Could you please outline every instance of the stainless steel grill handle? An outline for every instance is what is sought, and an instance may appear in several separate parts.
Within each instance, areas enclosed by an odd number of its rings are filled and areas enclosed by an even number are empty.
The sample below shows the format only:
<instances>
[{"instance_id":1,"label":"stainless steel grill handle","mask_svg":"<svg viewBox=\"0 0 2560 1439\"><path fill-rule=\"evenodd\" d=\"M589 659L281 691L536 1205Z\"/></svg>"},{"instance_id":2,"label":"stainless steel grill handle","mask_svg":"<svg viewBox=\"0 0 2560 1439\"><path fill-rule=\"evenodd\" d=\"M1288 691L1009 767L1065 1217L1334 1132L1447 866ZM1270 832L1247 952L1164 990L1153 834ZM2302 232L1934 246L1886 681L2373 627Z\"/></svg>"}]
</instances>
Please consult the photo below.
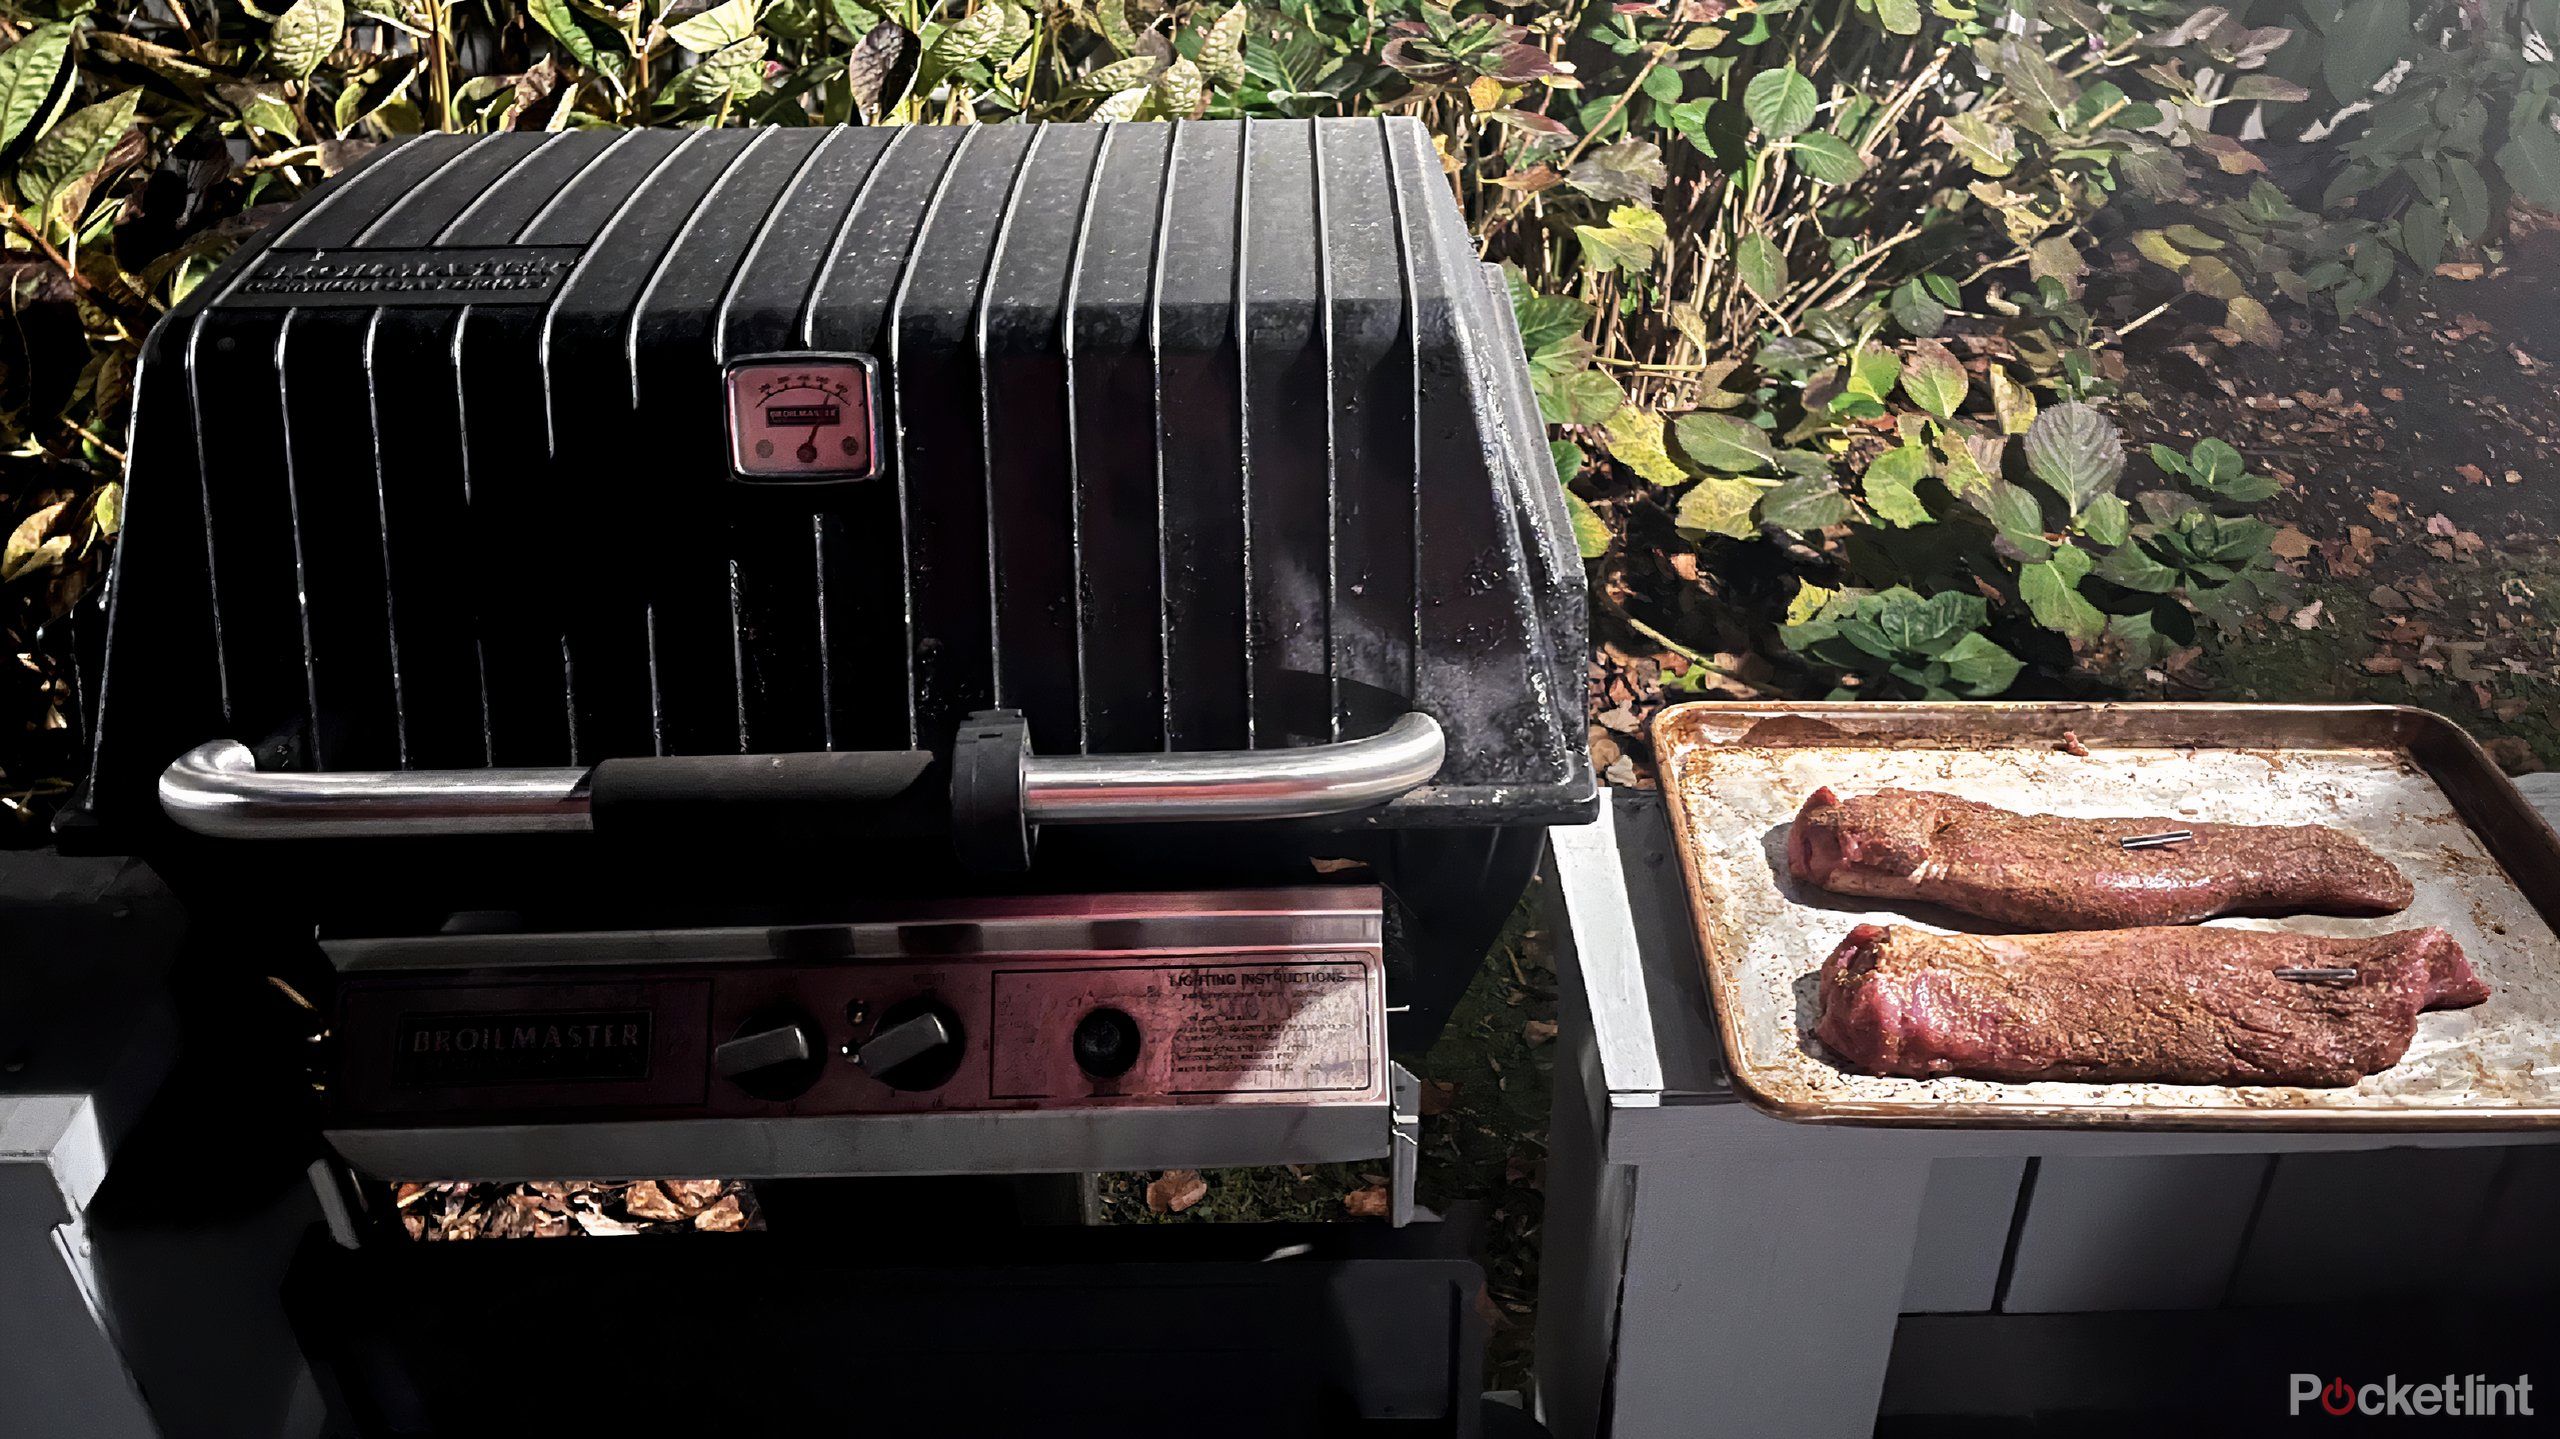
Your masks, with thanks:
<instances>
[{"instance_id":1,"label":"stainless steel grill handle","mask_svg":"<svg viewBox=\"0 0 2560 1439\"><path fill-rule=\"evenodd\" d=\"M561 833L593 829L587 790L591 770L570 767L432 771L260 772L248 747L221 739L198 746L171 764L158 782L161 807L177 824L196 833L230 840ZM1427 715L1410 712L1373 737L1285 749L1092 756L1031 756L1025 763L1024 809L1034 825L1280 820L1337 814L1379 804L1430 781L1442 764L1446 748L1440 726Z\"/></svg>"}]
</instances>

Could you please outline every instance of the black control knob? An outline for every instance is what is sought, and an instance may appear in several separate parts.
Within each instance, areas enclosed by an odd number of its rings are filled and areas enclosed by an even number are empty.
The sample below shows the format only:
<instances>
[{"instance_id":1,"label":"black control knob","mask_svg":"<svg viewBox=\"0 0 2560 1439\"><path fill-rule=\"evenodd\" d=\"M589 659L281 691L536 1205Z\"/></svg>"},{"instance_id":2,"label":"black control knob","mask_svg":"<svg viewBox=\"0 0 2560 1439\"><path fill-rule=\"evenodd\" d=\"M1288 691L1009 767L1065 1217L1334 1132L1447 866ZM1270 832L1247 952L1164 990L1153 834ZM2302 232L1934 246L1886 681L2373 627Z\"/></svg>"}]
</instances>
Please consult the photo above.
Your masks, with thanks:
<instances>
[{"instance_id":1,"label":"black control knob","mask_svg":"<svg viewBox=\"0 0 2560 1439\"><path fill-rule=\"evenodd\" d=\"M1072 1033L1072 1049L1075 1062L1084 1073L1096 1079L1113 1079L1125 1074L1136 1064L1142 1040L1135 1019L1120 1009L1100 1006L1084 1015Z\"/></svg>"},{"instance_id":2,"label":"black control knob","mask_svg":"<svg viewBox=\"0 0 2560 1439\"><path fill-rule=\"evenodd\" d=\"M753 1097L776 1102L795 1098L813 1086L824 1070L824 1039L813 1020L793 1008L764 1009L748 1017L731 1038L716 1047L713 1058L716 1071Z\"/></svg>"},{"instance_id":3,"label":"black control knob","mask_svg":"<svg viewBox=\"0 0 2560 1439\"><path fill-rule=\"evenodd\" d=\"M964 1036L957 1014L935 999L917 998L885 1009L871 1035L854 1050L855 1061L874 1077L894 1088L911 1091L931 1090L947 1082L956 1073L966 1050Z\"/></svg>"}]
</instances>

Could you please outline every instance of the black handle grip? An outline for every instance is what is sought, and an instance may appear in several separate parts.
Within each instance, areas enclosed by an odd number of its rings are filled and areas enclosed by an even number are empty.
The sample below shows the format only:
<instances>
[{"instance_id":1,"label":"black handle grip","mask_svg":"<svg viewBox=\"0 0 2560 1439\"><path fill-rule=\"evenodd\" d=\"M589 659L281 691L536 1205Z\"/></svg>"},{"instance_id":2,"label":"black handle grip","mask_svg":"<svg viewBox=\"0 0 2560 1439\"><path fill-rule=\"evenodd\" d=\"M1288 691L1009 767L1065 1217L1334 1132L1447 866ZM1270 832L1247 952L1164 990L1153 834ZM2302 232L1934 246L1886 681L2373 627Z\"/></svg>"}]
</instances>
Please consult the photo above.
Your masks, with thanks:
<instances>
[{"instance_id":1,"label":"black handle grip","mask_svg":"<svg viewBox=\"0 0 2560 1439\"><path fill-rule=\"evenodd\" d=\"M927 750L728 756L674 756L607 759L594 766L589 785L590 813L599 835L624 836L785 827L794 835L891 839L945 836L951 829L949 770Z\"/></svg>"},{"instance_id":2,"label":"black handle grip","mask_svg":"<svg viewBox=\"0 0 2560 1439\"><path fill-rule=\"evenodd\" d=\"M762 829L790 839L947 840L957 862L973 870L1020 871L1029 867L1033 837L1027 809L1028 737L1022 716L1008 711L980 711L959 728L948 763L926 750L726 756L614 758L595 765L587 785L588 814L599 836L684 838L723 830L744 835Z\"/></svg>"}]
</instances>

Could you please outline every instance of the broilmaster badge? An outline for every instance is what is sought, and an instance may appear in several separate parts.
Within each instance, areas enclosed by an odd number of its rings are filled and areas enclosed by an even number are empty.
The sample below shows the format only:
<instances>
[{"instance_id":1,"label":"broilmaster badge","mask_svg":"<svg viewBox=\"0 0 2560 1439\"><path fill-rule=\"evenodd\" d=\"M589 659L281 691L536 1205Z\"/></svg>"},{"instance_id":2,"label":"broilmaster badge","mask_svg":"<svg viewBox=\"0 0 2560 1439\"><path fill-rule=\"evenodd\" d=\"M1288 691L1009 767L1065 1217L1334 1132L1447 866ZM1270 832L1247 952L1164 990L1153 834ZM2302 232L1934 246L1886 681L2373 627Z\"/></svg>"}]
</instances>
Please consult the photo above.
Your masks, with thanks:
<instances>
[{"instance_id":1,"label":"broilmaster badge","mask_svg":"<svg viewBox=\"0 0 2560 1439\"><path fill-rule=\"evenodd\" d=\"M879 473L874 364L868 357L803 355L742 360L728 368L727 387L732 468L739 477L754 480L805 481L864 479Z\"/></svg>"}]
</instances>

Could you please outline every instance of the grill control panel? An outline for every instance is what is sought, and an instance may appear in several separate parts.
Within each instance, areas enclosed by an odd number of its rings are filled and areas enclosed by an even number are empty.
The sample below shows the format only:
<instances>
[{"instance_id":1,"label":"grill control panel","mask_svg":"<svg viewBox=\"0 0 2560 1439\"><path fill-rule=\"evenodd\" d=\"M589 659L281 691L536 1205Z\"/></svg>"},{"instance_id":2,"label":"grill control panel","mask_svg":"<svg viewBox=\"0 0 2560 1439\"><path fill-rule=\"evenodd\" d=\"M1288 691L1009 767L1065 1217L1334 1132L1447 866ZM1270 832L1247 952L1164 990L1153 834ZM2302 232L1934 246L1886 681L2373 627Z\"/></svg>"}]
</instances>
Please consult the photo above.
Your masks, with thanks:
<instances>
[{"instance_id":1,"label":"grill control panel","mask_svg":"<svg viewBox=\"0 0 2560 1439\"><path fill-rule=\"evenodd\" d=\"M660 1119L892 1115L955 1111L1383 1103L1389 1088L1378 892L1366 887L1332 887L1230 894L986 900L913 918L815 927L367 941L331 947L341 972L330 1105L339 1123L464 1125Z\"/></svg>"}]
</instances>

